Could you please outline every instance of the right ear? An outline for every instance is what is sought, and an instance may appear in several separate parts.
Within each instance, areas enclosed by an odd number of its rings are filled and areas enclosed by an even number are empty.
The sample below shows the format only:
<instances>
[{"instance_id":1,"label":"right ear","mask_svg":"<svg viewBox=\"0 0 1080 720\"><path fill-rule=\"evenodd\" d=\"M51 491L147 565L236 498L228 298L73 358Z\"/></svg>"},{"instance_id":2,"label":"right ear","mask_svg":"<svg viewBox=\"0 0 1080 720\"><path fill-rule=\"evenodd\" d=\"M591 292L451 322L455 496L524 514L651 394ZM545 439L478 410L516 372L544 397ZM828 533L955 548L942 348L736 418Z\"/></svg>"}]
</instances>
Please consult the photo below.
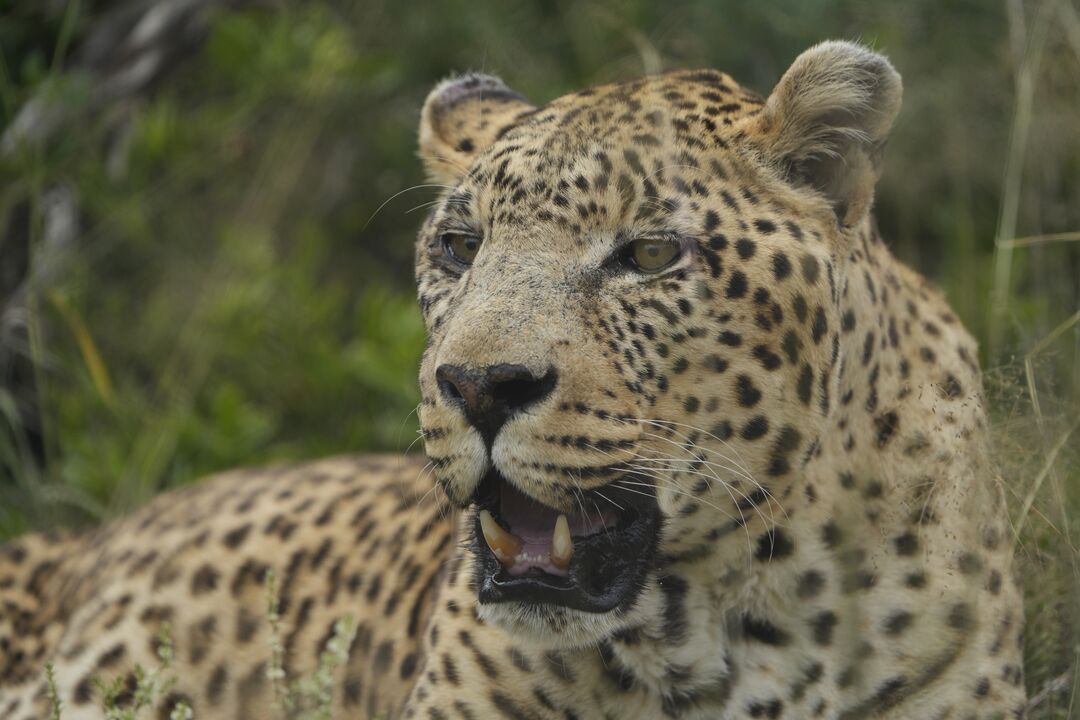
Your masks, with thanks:
<instances>
[{"instance_id":1,"label":"right ear","mask_svg":"<svg viewBox=\"0 0 1080 720\"><path fill-rule=\"evenodd\" d=\"M476 74L470 74L440 82L429 94L423 106L419 130L419 152L429 179L438 183L455 184L467 173L477 155L496 140L534 107L523 97L509 88L498 77Z\"/></svg>"}]
</instances>

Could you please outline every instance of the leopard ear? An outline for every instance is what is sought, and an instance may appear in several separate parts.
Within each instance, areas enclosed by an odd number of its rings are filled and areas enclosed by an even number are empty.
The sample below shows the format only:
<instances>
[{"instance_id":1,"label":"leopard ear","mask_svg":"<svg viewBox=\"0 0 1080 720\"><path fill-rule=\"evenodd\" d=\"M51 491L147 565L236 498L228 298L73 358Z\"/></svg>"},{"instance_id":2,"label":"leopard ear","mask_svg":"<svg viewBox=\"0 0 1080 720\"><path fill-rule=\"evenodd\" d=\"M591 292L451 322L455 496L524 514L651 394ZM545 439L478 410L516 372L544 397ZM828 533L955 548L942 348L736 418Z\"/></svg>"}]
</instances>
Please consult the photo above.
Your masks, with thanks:
<instances>
[{"instance_id":1,"label":"leopard ear","mask_svg":"<svg viewBox=\"0 0 1080 720\"><path fill-rule=\"evenodd\" d=\"M827 41L812 47L797 58L778 83L759 114L752 119L746 134L760 149L766 161L775 165L794 183L815 188L830 201L841 226L850 226L862 219L870 209L886 137L900 108L902 89L901 77L885 57L857 44L840 41Z\"/></svg>"},{"instance_id":2,"label":"leopard ear","mask_svg":"<svg viewBox=\"0 0 1080 720\"><path fill-rule=\"evenodd\" d=\"M477 155L517 122L520 117L534 108L526 99L509 88L498 77L476 74L470 74L440 82L430 93L423 106L419 130L419 152L429 178L434 182L453 184L459 181L468 171Z\"/></svg>"}]
</instances>

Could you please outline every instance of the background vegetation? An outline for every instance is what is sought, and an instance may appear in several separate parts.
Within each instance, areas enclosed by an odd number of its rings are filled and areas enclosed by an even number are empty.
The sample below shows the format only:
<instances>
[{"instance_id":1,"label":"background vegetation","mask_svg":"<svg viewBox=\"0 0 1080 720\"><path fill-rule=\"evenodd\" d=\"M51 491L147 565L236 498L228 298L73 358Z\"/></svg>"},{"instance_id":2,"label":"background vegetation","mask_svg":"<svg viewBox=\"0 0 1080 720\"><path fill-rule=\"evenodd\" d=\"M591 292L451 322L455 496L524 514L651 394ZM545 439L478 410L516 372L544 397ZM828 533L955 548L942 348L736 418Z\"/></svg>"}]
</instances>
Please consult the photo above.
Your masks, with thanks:
<instances>
[{"instance_id":1,"label":"background vegetation","mask_svg":"<svg viewBox=\"0 0 1080 720\"><path fill-rule=\"evenodd\" d=\"M344 452L405 449L416 439L414 371L424 339L411 288L411 238L434 191L424 185L413 151L418 109L429 87L453 70L497 71L514 87L540 102L571 89L663 67L713 66L766 93L797 53L824 37L858 38L888 53L905 78L905 105L890 145L877 203L878 223L900 257L943 285L960 316L980 339L1003 474L1012 504L1028 598L1027 671L1035 718L1080 717L1077 671L1080 641L1080 233L1080 13L1070 0L910 0L900 3L855 0L543 2L363 0L121 0L0 0L0 498L0 540L32 529L91 525L141 503L156 492L223 468Z\"/></svg>"}]
</instances>

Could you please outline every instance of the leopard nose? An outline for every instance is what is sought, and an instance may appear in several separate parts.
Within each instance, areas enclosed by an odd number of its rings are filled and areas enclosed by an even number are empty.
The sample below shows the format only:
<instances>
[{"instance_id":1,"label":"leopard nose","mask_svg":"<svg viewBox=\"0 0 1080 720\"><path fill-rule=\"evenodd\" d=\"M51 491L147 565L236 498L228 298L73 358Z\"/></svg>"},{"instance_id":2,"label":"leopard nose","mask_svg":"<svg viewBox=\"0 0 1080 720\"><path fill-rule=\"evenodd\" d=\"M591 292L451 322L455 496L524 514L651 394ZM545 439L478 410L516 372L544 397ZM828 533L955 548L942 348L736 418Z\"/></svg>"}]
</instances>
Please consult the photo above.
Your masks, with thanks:
<instances>
[{"instance_id":1,"label":"leopard nose","mask_svg":"<svg viewBox=\"0 0 1080 720\"><path fill-rule=\"evenodd\" d=\"M543 376L539 377L523 365L511 364L499 364L476 369L444 364L436 368L436 378L440 392L447 403L460 409L468 421L481 435L490 450L500 429L511 417L548 397L557 383L557 371L550 367Z\"/></svg>"}]
</instances>

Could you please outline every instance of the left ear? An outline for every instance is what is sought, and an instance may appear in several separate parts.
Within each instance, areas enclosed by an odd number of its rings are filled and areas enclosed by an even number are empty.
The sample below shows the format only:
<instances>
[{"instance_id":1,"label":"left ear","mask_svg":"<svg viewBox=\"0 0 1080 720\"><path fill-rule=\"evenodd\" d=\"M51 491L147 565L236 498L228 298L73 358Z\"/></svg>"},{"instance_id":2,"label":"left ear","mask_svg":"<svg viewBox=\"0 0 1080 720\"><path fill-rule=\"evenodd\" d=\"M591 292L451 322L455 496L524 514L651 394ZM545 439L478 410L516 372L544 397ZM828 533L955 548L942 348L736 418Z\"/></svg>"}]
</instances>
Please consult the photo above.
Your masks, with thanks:
<instances>
[{"instance_id":1,"label":"left ear","mask_svg":"<svg viewBox=\"0 0 1080 720\"><path fill-rule=\"evenodd\" d=\"M455 184L467 173L475 157L534 107L520 95L506 86L499 78L486 75L470 74L440 82L429 94L422 110L419 131L419 151L428 176L433 182Z\"/></svg>"},{"instance_id":2,"label":"left ear","mask_svg":"<svg viewBox=\"0 0 1080 720\"><path fill-rule=\"evenodd\" d=\"M885 57L857 44L840 41L827 41L819 44L801 54L779 81L760 113L750 120L746 129L747 138L760 149L766 161L777 166L794 183L809 186L822 193L832 205L841 226L852 226L865 216L871 206L884 143L901 105L902 85L900 76Z\"/></svg>"}]
</instances>

